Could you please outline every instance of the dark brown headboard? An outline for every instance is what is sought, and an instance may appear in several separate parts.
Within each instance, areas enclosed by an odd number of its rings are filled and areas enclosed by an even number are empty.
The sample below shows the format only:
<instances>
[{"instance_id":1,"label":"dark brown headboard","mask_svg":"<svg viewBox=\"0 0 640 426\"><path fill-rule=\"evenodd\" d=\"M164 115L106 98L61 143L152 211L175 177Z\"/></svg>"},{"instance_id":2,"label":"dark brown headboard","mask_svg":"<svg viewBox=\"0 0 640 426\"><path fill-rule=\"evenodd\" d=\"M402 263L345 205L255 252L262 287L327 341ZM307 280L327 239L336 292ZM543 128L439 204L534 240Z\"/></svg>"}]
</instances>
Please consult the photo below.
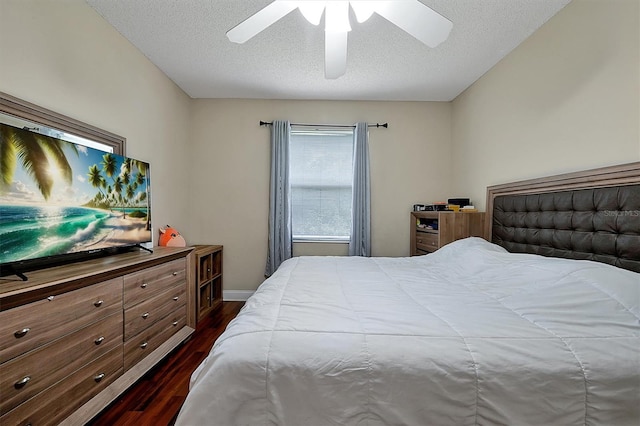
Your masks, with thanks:
<instances>
[{"instance_id":1,"label":"dark brown headboard","mask_svg":"<svg viewBox=\"0 0 640 426\"><path fill-rule=\"evenodd\" d=\"M627 164L488 187L487 193L487 207L488 217L486 234L490 240L511 252L528 253L564 258L594 260L640 273L640 162Z\"/></svg>"}]
</instances>

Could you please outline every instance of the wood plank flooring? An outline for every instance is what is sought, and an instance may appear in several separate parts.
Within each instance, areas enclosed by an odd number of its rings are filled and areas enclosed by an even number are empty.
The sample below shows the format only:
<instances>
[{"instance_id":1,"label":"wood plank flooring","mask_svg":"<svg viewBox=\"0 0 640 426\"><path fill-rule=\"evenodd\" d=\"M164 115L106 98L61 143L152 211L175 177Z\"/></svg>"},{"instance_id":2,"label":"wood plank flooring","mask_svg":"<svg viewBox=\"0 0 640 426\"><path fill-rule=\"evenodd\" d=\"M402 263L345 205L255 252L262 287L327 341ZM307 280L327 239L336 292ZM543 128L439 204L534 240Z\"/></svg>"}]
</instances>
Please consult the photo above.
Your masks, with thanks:
<instances>
[{"instance_id":1,"label":"wood plank flooring","mask_svg":"<svg viewBox=\"0 0 640 426\"><path fill-rule=\"evenodd\" d=\"M214 342L225 329L227 325L237 314L245 302L224 302L221 311L217 315L208 317L199 322L191 339L168 355L165 359L151 370L100 414L88 424L92 426L102 426L131 425L142 426L151 425L155 426L172 425L187 395L190 375L208 354Z\"/></svg>"}]
</instances>

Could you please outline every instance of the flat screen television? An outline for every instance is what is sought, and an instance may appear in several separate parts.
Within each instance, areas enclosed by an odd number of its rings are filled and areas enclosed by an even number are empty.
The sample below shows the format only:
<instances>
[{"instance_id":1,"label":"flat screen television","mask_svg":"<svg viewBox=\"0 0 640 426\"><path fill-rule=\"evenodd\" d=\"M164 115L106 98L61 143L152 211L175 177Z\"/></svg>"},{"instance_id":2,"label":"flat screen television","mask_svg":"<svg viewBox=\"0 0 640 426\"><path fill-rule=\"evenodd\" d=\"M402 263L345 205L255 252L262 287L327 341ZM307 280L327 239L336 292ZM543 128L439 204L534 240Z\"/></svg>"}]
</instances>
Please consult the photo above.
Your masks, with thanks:
<instances>
[{"instance_id":1,"label":"flat screen television","mask_svg":"<svg viewBox=\"0 0 640 426\"><path fill-rule=\"evenodd\" d=\"M26 280L25 272L62 263L77 261L92 257L118 253L152 241L150 199L150 168L148 163L5 124L0 122L0 276L17 275Z\"/></svg>"}]
</instances>

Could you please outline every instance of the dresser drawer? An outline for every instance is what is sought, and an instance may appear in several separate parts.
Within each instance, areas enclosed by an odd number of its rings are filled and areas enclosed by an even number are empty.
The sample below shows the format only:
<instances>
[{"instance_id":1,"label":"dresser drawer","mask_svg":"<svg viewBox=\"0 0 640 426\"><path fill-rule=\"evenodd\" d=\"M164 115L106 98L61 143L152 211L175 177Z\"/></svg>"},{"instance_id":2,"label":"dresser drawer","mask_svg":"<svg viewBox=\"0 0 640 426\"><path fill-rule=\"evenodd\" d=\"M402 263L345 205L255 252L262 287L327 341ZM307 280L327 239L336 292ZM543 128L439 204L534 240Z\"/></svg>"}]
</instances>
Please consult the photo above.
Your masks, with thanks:
<instances>
[{"instance_id":1,"label":"dresser drawer","mask_svg":"<svg viewBox=\"0 0 640 426\"><path fill-rule=\"evenodd\" d=\"M40 393L17 407L0 418L0 425L53 425L58 424L66 417L100 392L123 374L122 357L122 347L117 347L85 366L68 377L50 387L44 392Z\"/></svg>"},{"instance_id":2,"label":"dresser drawer","mask_svg":"<svg viewBox=\"0 0 640 426\"><path fill-rule=\"evenodd\" d=\"M186 325L186 308L183 307L178 309L132 338L124 344L124 368L125 372L157 348L174 334Z\"/></svg>"},{"instance_id":3,"label":"dresser drawer","mask_svg":"<svg viewBox=\"0 0 640 426\"><path fill-rule=\"evenodd\" d=\"M124 277L124 301L125 307L129 307L141 302L159 293L179 285L186 286L186 259L178 259L165 264L153 267L136 273L130 274Z\"/></svg>"},{"instance_id":4,"label":"dresser drawer","mask_svg":"<svg viewBox=\"0 0 640 426\"><path fill-rule=\"evenodd\" d=\"M145 329L151 326L178 308L186 305L186 291L185 287L181 285L180 287L163 293L148 300L125 310L124 321L124 339L126 342L130 338L138 334Z\"/></svg>"},{"instance_id":5,"label":"dresser drawer","mask_svg":"<svg viewBox=\"0 0 640 426\"><path fill-rule=\"evenodd\" d=\"M79 330L0 365L0 414L4 414L48 387L68 376L78 369L115 348L122 346L122 315L121 311L116 314L110 316Z\"/></svg>"},{"instance_id":6,"label":"dresser drawer","mask_svg":"<svg viewBox=\"0 0 640 426\"><path fill-rule=\"evenodd\" d=\"M47 299L14 308L0 313L0 363L4 362L37 347L74 331L86 324L120 311L122 307L122 294L123 282L122 278L118 278L69 292L51 296Z\"/></svg>"},{"instance_id":7,"label":"dresser drawer","mask_svg":"<svg viewBox=\"0 0 640 426\"><path fill-rule=\"evenodd\" d=\"M439 248L438 243L438 235L429 233L420 232L416 232L416 248L424 251L431 252L435 251Z\"/></svg>"}]
</instances>

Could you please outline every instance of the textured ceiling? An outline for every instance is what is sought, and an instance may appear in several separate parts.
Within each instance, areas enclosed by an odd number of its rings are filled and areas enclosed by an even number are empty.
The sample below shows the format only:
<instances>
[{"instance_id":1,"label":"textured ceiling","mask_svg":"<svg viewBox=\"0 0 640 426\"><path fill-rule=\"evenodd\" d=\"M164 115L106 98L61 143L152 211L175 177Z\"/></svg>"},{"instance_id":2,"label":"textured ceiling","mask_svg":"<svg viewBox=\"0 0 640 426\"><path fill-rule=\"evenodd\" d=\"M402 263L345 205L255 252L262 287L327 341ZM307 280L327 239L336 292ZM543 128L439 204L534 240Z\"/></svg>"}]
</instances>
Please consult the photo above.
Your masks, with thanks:
<instances>
[{"instance_id":1,"label":"textured ceiling","mask_svg":"<svg viewBox=\"0 0 640 426\"><path fill-rule=\"evenodd\" d=\"M420 0L425 4L452 21L454 26L448 39L434 49L427 47L397 27L375 14L362 25L352 19L353 30L349 33L347 68L346 74L336 80L325 80L324 75L324 27L310 25L297 9L244 44L231 43L224 35L227 31L271 2L266 0L85 0L103 17L189 95L194 98L326 99L361 100L450 101L474 82L572 0Z\"/></svg>"}]
</instances>

